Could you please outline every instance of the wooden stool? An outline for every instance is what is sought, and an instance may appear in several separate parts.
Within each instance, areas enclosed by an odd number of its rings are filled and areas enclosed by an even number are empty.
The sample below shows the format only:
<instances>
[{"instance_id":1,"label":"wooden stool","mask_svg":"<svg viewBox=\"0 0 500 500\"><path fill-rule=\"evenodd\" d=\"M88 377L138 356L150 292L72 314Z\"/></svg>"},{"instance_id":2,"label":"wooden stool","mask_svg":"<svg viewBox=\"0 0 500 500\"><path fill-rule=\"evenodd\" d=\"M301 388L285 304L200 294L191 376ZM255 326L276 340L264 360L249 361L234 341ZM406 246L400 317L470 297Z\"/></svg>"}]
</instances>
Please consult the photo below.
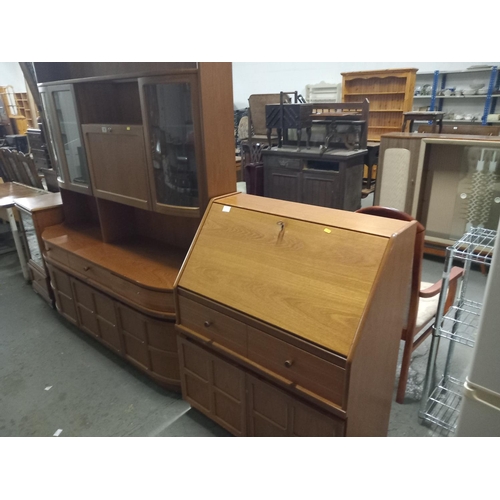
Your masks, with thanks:
<instances>
[{"instance_id":1,"label":"wooden stool","mask_svg":"<svg viewBox=\"0 0 500 500\"><path fill-rule=\"evenodd\" d=\"M412 132L413 124L415 120L432 121L433 131L434 133L436 124L437 124L439 128L438 133L441 133L442 129L442 123L444 112L428 112L425 111L421 112L408 112L404 113L404 119L402 128L402 132L405 132L406 124L408 120L410 123L408 132Z\"/></svg>"}]
</instances>

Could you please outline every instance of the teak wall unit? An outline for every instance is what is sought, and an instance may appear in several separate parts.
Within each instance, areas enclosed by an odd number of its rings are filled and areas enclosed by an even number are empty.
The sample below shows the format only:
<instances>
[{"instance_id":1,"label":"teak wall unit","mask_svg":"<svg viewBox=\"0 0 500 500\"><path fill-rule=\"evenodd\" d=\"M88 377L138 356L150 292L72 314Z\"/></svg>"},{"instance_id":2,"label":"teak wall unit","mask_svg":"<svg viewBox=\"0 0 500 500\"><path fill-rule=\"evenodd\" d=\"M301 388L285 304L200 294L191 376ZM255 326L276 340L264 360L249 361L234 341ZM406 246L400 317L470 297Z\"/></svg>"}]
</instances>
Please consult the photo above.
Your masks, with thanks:
<instances>
[{"instance_id":1,"label":"teak wall unit","mask_svg":"<svg viewBox=\"0 0 500 500\"><path fill-rule=\"evenodd\" d=\"M56 152L64 222L44 229L43 236L45 256L57 307L62 316L98 340L165 387L180 391L176 338L174 333L175 310L173 295L174 282L210 198L235 191L232 85L231 63L34 63L49 127L48 136Z\"/></svg>"},{"instance_id":2,"label":"teak wall unit","mask_svg":"<svg viewBox=\"0 0 500 500\"><path fill-rule=\"evenodd\" d=\"M445 247L451 245L468 230L468 218L471 213L471 204L477 195L478 200L491 197L491 206L487 208L488 216L484 222L486 228L497 227L500 214L500 190L498 165L500 158L500 137L472 135L407 133L399 132L384 135L381 140L379 159L378 187L387 182L397 185L398 179L389 179L384 171L384 159L387 149L406 149L411 153L408 167L402 164L400 168L408 168L408 178L404 200L404 211L416 218L426 227L426 252L444 256ZM488 193L486 189L475 192L473 185L474 178L483 149L484 173L493 175L489 188L493 190ZM383 204L380 189L375 190L374 205Z\"/></svg>"},{"instance_id":3,"label":"teak wall unit","mask_svg":"<svg viewBox=\"0 0 500 500\"><path fill-rule=\"evenodd\" d=\"M412 111L416 75L417 69L413 68L393 69L342 73L343 80L342 85L342 102L358 102L366 99L370 101L368 131L368 141L380 141L381 135L392 131L401 130L403 122L403 113Z\"/></svg>"},{"instance_id":4,"label":"teak wall unit","mask_svg":"<svg viewBox=\"0 0 500 500\"><path fill-rule=\"evenodd\" d=\"M208 208L176 282L175 293L182 396L193 406L235 435L242 436L383 436L387 434L401 332L410 275L416 224L256 196L238 194L215 199Z\"/></svg>"}]
</instances>

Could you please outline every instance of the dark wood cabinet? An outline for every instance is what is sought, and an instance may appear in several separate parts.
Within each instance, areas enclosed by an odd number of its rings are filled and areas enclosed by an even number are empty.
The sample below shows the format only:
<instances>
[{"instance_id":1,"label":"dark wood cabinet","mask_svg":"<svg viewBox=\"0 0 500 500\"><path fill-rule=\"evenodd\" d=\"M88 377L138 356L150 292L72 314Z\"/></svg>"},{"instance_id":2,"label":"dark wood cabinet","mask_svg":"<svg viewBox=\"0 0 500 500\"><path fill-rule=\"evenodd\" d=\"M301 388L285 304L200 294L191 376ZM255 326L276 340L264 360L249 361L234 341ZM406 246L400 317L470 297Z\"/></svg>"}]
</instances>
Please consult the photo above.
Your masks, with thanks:
<instances>
[{"instance_id":1,"label":"dark wood cabinet","mask_svg":"<svg viewBox=\"0 0 500 500\"><path fill-rule=\"evenodd\" d=\"M363 170L365 150L328 152L322 155L312 149L308 150L304 148L299 152L288 146L263 151L264 177L264 196L289 201L345 210L354 211L360 208L363 176Z\"/></svg>"}]
</instances>

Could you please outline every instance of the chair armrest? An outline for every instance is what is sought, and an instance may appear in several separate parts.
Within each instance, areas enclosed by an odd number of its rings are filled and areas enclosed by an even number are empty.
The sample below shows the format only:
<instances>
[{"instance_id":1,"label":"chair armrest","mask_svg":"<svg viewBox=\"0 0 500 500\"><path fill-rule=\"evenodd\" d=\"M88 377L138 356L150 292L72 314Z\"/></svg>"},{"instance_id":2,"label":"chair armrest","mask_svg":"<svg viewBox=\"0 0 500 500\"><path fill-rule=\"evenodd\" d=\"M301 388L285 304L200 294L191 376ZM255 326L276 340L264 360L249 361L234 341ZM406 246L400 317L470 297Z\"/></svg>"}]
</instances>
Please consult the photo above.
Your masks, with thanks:
<instances>
[{"instance_id":1,"label":"chair armrest","mask_svg":"<svg viewBox=\"0 0 500 500\"><path fill-rule=\"evenodd\" d=\"M442 279L440 281L429 287L419 292L419 298L429 298L434 296L440 293L442 285ZM449 284L450 288L453 283L455 286L458 279L463 276L464 270L459 267L453 267L450 272Z\"/></svg>"}]
</instances>

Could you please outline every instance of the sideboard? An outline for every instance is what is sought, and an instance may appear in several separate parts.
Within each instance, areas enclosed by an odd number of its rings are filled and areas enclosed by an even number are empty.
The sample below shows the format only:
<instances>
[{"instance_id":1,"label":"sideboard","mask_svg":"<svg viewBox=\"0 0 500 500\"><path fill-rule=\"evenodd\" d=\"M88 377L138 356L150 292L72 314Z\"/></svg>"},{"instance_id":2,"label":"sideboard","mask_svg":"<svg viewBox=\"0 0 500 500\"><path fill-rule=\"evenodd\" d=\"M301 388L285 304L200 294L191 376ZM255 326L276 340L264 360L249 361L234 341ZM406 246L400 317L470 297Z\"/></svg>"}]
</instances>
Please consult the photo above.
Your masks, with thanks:
<instances>
[{"instance_id":1,"label":"sideboard","mask_svg":"<svg viewBox=\"0 0 500 500\"><path fill-rule=\"evenodd\" d=\"M298 152L296 146L284 146L280 148L275 147L262 151L264 170L264 196L272 198L352 211L359 209L361 205L364 160L367 150L363 149L350 151L345 149L332 150L321 154L317 147L309 149L302 148Z\"/></svg>"}]
</instances>

